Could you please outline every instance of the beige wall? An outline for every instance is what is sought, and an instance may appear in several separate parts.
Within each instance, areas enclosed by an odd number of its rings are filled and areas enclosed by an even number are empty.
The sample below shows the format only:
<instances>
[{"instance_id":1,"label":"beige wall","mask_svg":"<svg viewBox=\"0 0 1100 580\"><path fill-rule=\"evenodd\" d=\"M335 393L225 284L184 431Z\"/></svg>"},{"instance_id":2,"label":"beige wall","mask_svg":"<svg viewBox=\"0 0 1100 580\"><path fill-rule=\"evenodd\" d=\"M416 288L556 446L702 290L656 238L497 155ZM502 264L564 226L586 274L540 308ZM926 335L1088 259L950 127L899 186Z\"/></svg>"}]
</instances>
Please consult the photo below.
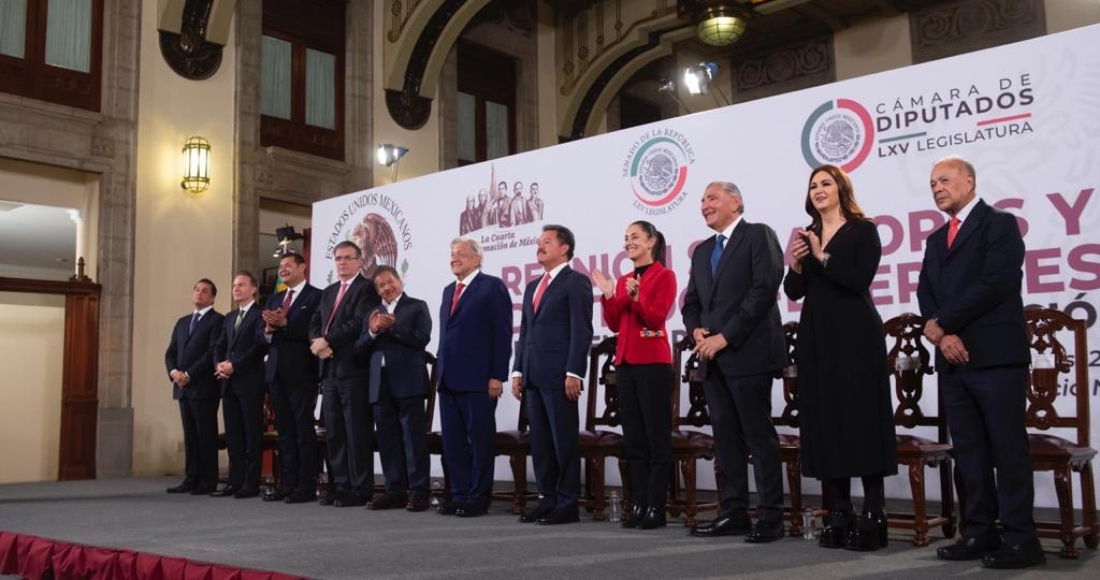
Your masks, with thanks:
<instances>
[{"instance_id":1,"label":"beige wall","mask_svg":"<svg viewBox=\"0 0 1100 580\"><path fill-rule=\"evenodd\" d=\"M5 402L0 407L0 467L0 483L56 480L58 475L62 381L62 368L58 361L64 342L64 296L0 292L0 348L0 368L4 369L4 377L0 384L0 398Z\"/></svg>"},{"instance_id":2,"label":"beige wall","mask_svg":"<svg viewBox=\"0 0 1100 580\"><path fill-rule=\"evenodd\" d=\"M859 23L847 29L836 32L834 42L837 76L838 81L912 65L909 17L906 13L892 18L874 19Z\"/></svg>"},{"instance_id":3,"label":"beige wall","mask_svg":"<svg viewBox=\"0 0 1100 580\"><path fill-rule=\"evenodd\" d=\"M1045 0L1046 21L1048 34L1100 23L1100 0Z\"/></svg>"},{"instance_id":4,"label":"beige wall","mask_svg":"<svg viewBox=\"0 0 1100 580\"><path fill-rule=\"evenodd\" d=\"M416 131L409 131L399 126L390 115L385 103L384 84L375 81L372 94L374 141L369 151L372 156L378 144L387 143L407 147L410 151L400 162L397 178L399 182L414 177L438 172L441 168L438 94L425 95L432 99L431 113L424 127ZM374 2L373 61L374 73L372 77L378 81L385 78L385 59L395 58L392 52L386 53L385 33L383 26L387 2ZM391 183L391 169L377 165L374 174L374 185L379 186ZM369 163L377 163L372 159Z\"/></svg>"},{"instance_id":5,"label":"beige wall","mask_svg":"<svg viewBox=\"0 0 1100 580\"><path fill-rule=\"evenodd\" d=\"M191 82L170 71L159 52L155 10L142 12L142 55L140 72L135 240L133 381L134 435L133 470L135 474L177 473L183 471L182 434L177 403L171 399L171 388L164 366L164 353L175 320L191 311L190 290L197 279L208 276L220 286L217 309L225 313L230 302L229 283L232 273L235 184L234 86L235 40L233 34L224 50L221 68L211 79ZM211 187L199 196L186 193L181 188L181 146L191 134L206 137L211 144Z\"/></svg>"}]
</instances>

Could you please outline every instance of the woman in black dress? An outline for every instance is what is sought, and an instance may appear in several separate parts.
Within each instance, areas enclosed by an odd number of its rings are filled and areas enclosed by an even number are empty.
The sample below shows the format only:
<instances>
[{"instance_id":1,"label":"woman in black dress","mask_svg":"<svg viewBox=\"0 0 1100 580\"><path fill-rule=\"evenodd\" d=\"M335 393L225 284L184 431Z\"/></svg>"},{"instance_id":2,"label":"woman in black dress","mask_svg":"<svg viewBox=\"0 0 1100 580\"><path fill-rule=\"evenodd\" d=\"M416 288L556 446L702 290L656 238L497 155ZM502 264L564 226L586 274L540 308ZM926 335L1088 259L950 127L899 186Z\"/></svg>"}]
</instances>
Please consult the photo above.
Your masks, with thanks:
<instances>
[{"instance_id":1,"label":"woman in black dress","mask_svg":"<svg viewBox=\"0 0 1100 580\"><path fill-rule=\"evenodd\" d=\"M808 228L799 232L789 249L792 260L783 287L789 300L803 300L795 357L798 367L802 474L820 479L830 510L820 541L821 547L873 550L887 545L884 493L884 476L897 474L896 445L882 321L871 299L870 288L881 258L881 244L875 224L859 210L849 176L837 166L824 165L812 170L804 209L812 217ZM862 515L854 515L850 492L851 477L860 477L865 491Z\"/></svg>"}]
</instances>

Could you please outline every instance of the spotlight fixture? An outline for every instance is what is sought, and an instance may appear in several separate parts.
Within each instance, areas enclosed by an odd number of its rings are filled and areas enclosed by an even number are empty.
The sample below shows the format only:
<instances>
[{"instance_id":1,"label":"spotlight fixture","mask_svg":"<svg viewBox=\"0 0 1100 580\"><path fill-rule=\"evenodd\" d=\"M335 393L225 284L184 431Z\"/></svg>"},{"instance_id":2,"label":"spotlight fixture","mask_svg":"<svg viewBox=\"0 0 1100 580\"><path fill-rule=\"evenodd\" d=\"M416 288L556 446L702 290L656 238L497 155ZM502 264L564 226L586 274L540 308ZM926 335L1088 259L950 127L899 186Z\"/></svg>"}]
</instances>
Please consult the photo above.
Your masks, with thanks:
<instances>
[{"instance_id":1,"label":"spotlight fixture","mask_svg":"<svg viewBox=\"0 0 1100 580\"><path fill-rule=\"evenodd\" d=\"M408 148L399 145L387 144L379 145L376 152L376 157L379 164L391 168L391 181L396 183L397 177L397 173L400 159L410 152Z\"/></svg>"},{"instance_id":2,"label":"spotlight fixture","mask_svg":"<svg viewBox=\"0 0 1100 580\"><path fill-rule=\"evenodd\" d=\"M191 193L200 193L206 190L210 185L209 166L210 143L204 138L199 136L192 136L186 141L182 150L183 158L183 178L180 186Z\"/></svg>"},{"instance_id":3,"label":"spotlight fixture","mask_svg":"<svg viewBox=\"0 0 1100 580\"><path fill-rule=\"evenodd\" d=\"M715 90L710 93L717 106L725 106L731 104L730 100L721 90L720 85L711 83L717 75L719 68L715 62L703 62L686 68L684 74L684 83L690 94L696 96L708 93L711 87ZM717 95L721 95L722 99L720 101Z\"/></svg>"},{"instance_id":4,"label":"spotlight fixture","mask_svg":"<svg viewBox=\"0 0 1100 580\"><path fill-rule=\"evenodd\" d=\"M691 21L696 27L696 33L699 40L706 44L714 46L724 46L736 42L746 30L748 19L752 17L753 13L750 9L742 7L740 2L733 0L678 0L678 12L681 16L690 15Z\"/></svg>"},{"instance_id":5,"label":"spotlight fixture","mask_svg":"<svg viewBox=\"0 0 1100 580\"><path fill-rule=\"evenodd\" d=\"M677 88L674 82L670 78L662 81L657 89L657 93L665 93L681 108L691 115L692 111L680 98L677 93Z\"/></svg>"}]
</instances>

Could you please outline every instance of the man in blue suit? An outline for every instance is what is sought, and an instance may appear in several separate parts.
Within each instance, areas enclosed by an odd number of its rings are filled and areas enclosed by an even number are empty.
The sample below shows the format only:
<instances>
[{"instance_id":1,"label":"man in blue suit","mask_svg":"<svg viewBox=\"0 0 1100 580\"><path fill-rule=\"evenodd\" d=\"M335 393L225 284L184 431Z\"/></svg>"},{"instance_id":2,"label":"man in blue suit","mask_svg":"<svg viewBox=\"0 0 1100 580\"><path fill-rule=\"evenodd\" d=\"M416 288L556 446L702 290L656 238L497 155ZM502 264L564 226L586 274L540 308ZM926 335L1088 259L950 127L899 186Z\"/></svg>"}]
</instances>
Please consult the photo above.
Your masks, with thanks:
<instances>
[{"instance_id":1,"label":"man in blue suit","mask_svg":"<svg viewBox=\"0 0 1100 580\"><path fill-rule=\"evenodd\" d=\"M372 497L374 484L373 467L373 423L367 399L368 366L355 353L355 345L368 312L380 303L372 282L360 274L363 256L359 245L343 240L332 249L338 280L325 289L310 324L311 350L320 360L322 384L322 409L326 430L326 447L331 468L329 493L321 500L321 504L339 507L363 507Z\"/></svg>"},{"instance_id":2,"label":"man in blue suit","mask_svg":"<svg viewBox=\"0 0 1100 580\"><path fill-rule=\"evenodd\" d=\"M580 487L580 465L578 400L581 393L593 336L592 318L593 304L592 286L588 277L574 270L568 265L574 254L575 236L568 228L558 225L545 225L537 243L537 259L545 273L526 287L512 382L513 396L526 403L530 429L531 452L540 498L538 506L520 517L520 522L552 525L579 522L578 501Z\"/></svg>"},{"instance_id":3,"label":"man in blue suit","mask_svg":"<svg viewBox=\"0 0 1100 580\"><path fill-rule=\"evenodd\" d=\"M691 534L698 537L745 535L745 541L755 543L773 542L783 537L781 461L778 438L771 416L771 390L774 376L786 362L786 348L777 302L778 290L784 274L783 254L774 231L765 224L750 223L743 218L744 206L740 190L731 182L713 182L705 189L700 209L706 224L716 235L701 242L692 254L690 277L682 308L685 330L693 336L696 351L706 363L704 389L714 434L716 461L726 482L722 485L718 518L693 528ZM752 453L758 503L756 524L751 524L747 513L749 498L748 473L745 457L746 448Z\"/></svg>"},{"instance_id":4,"label":"man in blue suit","mask_svg":"<svg viewBox=\"0 0 1100 580\"><path fill-rule=\"evenodd\" d=\"M432 321L427 302L405 295L400 275L392 266L382 265L374 273L374 284L383 304L371 311L356 345L357 355L369 361L369 402L373 406L376 425L376 437L385 480L385 492L367 504L367 509L378 510L404 507L410 511L426 511L430 505L430 459L427 443L425 402L431 385L423 352L430 340Z\"/></svg>"},{"instance_id":5,"label":"man in blue suit","mask_svg":"<svg viewBox=\"0 0 1100 580\"><path fill-rule=\"evenodd\" d=\"M973 166L962 157L952 156L938 161L932 170L930 183L936 206L950 216L949 223L929 236L918 284L918 298L922 315L928 319L924 334L936 347L936 369L956 459L966 493L964 536L954 545L937 549L940 559L963 560L982 558L983 566L994 568L1019 568L1045 563L1033 517L1033 473L1025 424L1029 354L1021 293L1025 246L1015 218L1011 214L995 209L976 197L976 175ZM1004 529L1003 540L997 529L998 516Z\"/></svg>"},{"instance_id":6,"label":"man in blue suit","mask_svg":"<svg viewBox=\"0 0 1100 580\"><path fill-rule=\"evenodd\" d=\"M194 495L204 495L215 491L218 476L217 443L217 413L219 401L219 391L213 368L213 347L222 326L223 316L212 309L217 292L216 285L204 277L194 285L192 293L193 313L180 318L175 325L165 356L166 369L173 384L173 398L179 401L184 437L185 461L185 479L181 484L167 489L167 493L190 493Z\"/></svg>"},{"instance_id":7,"label":"man in blue suit","mask_svg":"<svg viewBox=\"0 0 1100 580\"><path fill-rule=\"evenodd\" d=\"M278 273L288 289L270 297L262 314L264 324L261 328L263 339L268 345L265 379L270 388L270 398L279 435L281 474L280 486L270 495L264 495L264 501L283 501L287 503L304 503L316 500L317 442L314 417L319 381L317 359L310 351L309 324L319 304L322 292L306 282L307 267L304 257L295 253L287 253L280 260Z\"/></svg>"},{"instance_id":8,"label":"man in blue suit","mask_svg":"<svg viewBox=\"0 0 1100 580\"><path fill-rule=\"evenodd\" d=\"M450 267L457 281L444 287L441 306L438 364L440 381L438 388L444 457L448 470L452 500L439 508L439 514L472 517L487 514L493 480L495 421L495 408L508 375L508 364L511 353L512 321L512 303L502 279L481 272L482 252L480 244L473 238L460 237L451 242Z\"/></svg>"},{"instance_id":9,"label":"man in blue suit","mask_svg":"<svg viewBox=\"0 0 1100 580\"><path fill-rule=\"evenodd\" d=\"M227 486L210 494L215 497L232 496L239 499L258 496L262 460L264 372L263 357L267 346L258 332L262 322L259 308L254 304L258 286L256 277L251 272L241 271L234 276L232 284L232 295L237 307L224 318L222 330L215 344L213 357L215 376L220 380L227 449L229 456L229 478Z\"/></svg>"}]
</instances>

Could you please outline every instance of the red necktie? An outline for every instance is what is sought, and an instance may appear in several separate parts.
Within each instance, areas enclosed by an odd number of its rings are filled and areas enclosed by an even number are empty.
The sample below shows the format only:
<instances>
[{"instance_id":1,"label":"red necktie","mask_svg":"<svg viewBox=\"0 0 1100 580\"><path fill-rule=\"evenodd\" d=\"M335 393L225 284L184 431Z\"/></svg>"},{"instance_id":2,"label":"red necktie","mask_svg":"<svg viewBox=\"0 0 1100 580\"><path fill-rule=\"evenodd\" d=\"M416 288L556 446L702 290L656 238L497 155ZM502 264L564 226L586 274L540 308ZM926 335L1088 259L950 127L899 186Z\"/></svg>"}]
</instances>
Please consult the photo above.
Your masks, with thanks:
<instances>
[{"instance_id":1,"label":"red necktie","mask_svg":"<svg viewBox=\"0 0 1100 580\"><path fill-rule=\"evenodd\" d=\"M344 296L348 286L348 282L345 281L341 283L341 287L334 303L332 311L325 326L324 333L327 334L330 326L333 321L336 312Z\"/></svg>"},{"instance_id":2,"label":"red necktie","mask_svg":"<svg viewBox=\"0 0 1100 580\"><path fill-rule=\"evenodd\" d=\"M288 289L286 294L282 303L282 310L288 311L292 303L293 297L293 289Z\"/></svg>"},{"instance_id":3,"label":"red necktie","mask_svg":"<svg viewBox=\"0 0 1100 580\"><path fill-rule=\"evenodd\" d=\"M948 249L950 249L957 235L960 221L956 216L951 216L949 223L949 228L947 236L947 245Z\"/></svg>"},{"instance_id":4,"label":"red necktie","mask_svg":"<svg viewBox=\"0 0 1100 580\"><path fill-rule=\"evenodd\" d=\"M533 300L533 308L536 313L538 310L541 300L550 281L550 274L546 272L537 290Z\"/></svg>"},{"instance_id":5,"label":"red necktie","mask_svg":"<svg viewBox=\"0 0 1100 580\"><path fill-rule=\"evenodd\" d=\"M457 282L450 309L450 313L454 313L453 312L465 287L463 283Z\"/></svg>"}]
</instances>

